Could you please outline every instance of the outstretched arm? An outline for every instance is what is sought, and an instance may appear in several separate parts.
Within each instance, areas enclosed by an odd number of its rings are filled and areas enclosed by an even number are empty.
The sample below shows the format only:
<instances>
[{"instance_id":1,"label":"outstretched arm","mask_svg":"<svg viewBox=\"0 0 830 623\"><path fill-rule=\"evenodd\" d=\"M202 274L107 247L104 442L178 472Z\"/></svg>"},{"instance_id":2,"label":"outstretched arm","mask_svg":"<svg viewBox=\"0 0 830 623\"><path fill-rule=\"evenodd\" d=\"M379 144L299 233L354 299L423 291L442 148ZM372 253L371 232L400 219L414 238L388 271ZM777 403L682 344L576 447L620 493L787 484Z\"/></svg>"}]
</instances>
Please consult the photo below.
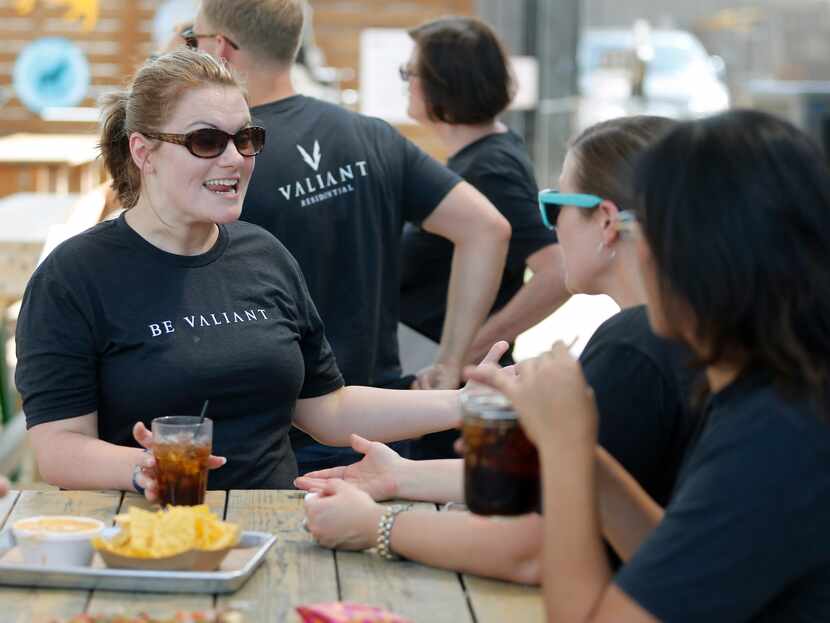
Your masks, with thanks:
<instances>
[{"instance_id":1,"label":"outstretched arm","mask_svg":"<svg viewBox=\"0 0 830 623\"><path fill-rule=\"evenodd\" d=\"M537 584L539 580L542 522L540 515L532 514L510 519L495 520L463 512L414 509L398 515L390 534L392 551L405 557L431 566L529 584ZM375 546L378 526L384 507L375 503L366 493L343 481L335 480L328 483L318 495L307 497L305 505L309 530L321 546L342 549L365 549Z\"/></svg>"},{"instance_id":2,"label":"outstretched arm","mask_svg":"<svg viewBox=\"0 0 830 623\"><path fill-rule=\"evenodd\" d=\"M410 438L455 427L459 420L458 391L434 391L414 392L407 390L393 390L356 386L349 386L319 397L297 400L294 424L323 444L335 446L349 446L351 433L373 440L387 442Z\"/></svg>"},{"instance_id":3,"label":"outstretched arm","mask_svg":"<svg viewBox=\"0 0 830 623\"><path fill-rule=\"evenodd\" d=\"M361 461L353 464L308 473L294 481L296 487L309 491L319 491L324 489L329 481L335 479L343 480L354 485L367 493L375 500L379 501L398 498L402 499L443 503L453 501L463 501L463 461L458 459L415 461L402 458L393 450L380 442L371 442L357 435L351 435L351 445L355 451L365 455Z\"/></svg>"}]
</instances>

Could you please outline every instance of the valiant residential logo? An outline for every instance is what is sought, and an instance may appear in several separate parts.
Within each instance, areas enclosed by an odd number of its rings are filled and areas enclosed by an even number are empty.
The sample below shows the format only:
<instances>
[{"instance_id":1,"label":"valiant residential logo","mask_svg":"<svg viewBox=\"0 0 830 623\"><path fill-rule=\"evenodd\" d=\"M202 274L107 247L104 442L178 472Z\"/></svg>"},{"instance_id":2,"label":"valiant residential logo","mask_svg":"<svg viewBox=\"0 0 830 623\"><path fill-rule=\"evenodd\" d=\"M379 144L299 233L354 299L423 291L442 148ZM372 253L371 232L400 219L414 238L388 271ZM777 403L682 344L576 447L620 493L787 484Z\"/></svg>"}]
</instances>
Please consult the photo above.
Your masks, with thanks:
<instances>
[{"instance_id":1,"label":"valiant residential logo","mask_svg":"<svg viewBox=\"0 0 830 623\"><path fill-rule=\"evenodd\" d=\"M341 195L354 192L355 188L352 183L356 177L368 177L368 166L366 161L362 160L333 168L327 171L320 171L322 152L319 141L315 140L310 154L302 145L298 144L296 146L303 160L315 173L300 180L278 187L279 191L287 201L299 199L301 207L316 204Z\"/></svg>"},{"instance_id":2,"label":"valiant residential logo","mask_svg":"<svg viewBox=\"0 0 830 623\"><path fill-rule=\"evenodd\" d=\"M309 155L307 151L300 145L296 145L303 159L314 171L318 170L321 158L321 153L319 143L319 141L315 141L313 149L313 157Z\"/></svg>"}]
</instances>

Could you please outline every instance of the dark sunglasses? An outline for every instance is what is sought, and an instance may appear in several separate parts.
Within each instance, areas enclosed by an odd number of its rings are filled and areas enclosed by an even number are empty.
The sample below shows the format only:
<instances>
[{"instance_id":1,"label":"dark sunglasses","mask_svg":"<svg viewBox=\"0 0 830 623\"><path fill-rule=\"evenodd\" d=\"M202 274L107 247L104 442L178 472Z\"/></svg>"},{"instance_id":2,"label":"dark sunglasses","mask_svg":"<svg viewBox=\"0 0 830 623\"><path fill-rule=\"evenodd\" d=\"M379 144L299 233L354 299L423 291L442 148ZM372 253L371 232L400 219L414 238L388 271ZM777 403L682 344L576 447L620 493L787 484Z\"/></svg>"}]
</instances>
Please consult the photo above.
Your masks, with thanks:
<instances>
[{"instance_id":1,"label":"dark sunglasses","mask_svg":"<svg viewBox=\"0 0 830 623\"><path fill-rule=\"evenodd\" d=\"M196 33L192 27L188 27L179 32L179 36L183 38L187 47L198 51L198 39L203 38L216 37L220 33ZM239 50L239 46L225 35L222 35L224 38L233 49Z\"/></svg>"},{"instance_id":2,"label":"dark sunglasses","mask_svg":"<svg viewBox=\"0 0 830 623\"><path fill-rule=\"evenodd\" d=\"M192 155L201 158L215 158L224 153L229 141L233 140L236 149L243 157L252 157L261 152L264 146L266 133L265 128L258 126L249 126L241 129L233 135L214 128L203 128L184 134L158 133L142 133L146 137L185 146Z\"/></svg>"},{"instance_id":3,"label":"dark sunglasses","mask_svg":"<svg viewBox=\"0 0 830 623\"><path fill-rule=\"evenodd\" d=\"M595 195L576 193L562 193L555 189L544 189L538 193L538 202L541 215L544 224L547 228L552 230L556 228L556 224L560 211L563 206L573 206L583 208L593 208L597 206L602 202L602 198Z\"/></svg>"}]
</instances>

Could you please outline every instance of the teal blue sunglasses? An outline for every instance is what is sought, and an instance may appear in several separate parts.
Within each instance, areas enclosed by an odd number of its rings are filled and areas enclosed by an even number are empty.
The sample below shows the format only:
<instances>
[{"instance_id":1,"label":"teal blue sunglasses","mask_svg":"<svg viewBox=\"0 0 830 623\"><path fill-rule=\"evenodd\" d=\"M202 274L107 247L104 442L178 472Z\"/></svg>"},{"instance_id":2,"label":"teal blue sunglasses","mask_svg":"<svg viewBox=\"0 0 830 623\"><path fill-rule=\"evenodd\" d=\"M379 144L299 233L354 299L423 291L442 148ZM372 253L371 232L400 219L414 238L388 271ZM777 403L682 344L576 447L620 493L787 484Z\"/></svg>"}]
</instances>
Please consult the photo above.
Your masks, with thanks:
<instances>
[{"instance_id":1,"label":"teal blue sunglasses","mask_svg":"<svg viewBox=\"0 0 830 623\"><path fill-rule=\"evenodd\" d=\"M555 189L545 189L539 192L538 197L539 208L544 225L549 229L554 230L556 226L557 219L562 206L573 206L583 208L593 208L598 206L602 202L602 198L595 195L576 193L562 193Z\"/></svg>"}]
</instances>

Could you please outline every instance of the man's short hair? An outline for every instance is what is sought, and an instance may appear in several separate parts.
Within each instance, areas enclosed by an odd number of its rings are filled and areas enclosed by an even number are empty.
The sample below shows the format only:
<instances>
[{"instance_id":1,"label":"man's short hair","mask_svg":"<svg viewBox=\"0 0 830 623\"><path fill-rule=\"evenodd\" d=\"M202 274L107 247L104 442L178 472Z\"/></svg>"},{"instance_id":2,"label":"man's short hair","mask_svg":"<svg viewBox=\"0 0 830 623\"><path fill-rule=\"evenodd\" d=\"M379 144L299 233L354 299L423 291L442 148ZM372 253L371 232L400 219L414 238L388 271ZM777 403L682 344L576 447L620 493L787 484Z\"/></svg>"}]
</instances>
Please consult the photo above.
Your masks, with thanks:
<instances>
[{"instance_id":1,"label":"man's short hair","mask_svg":"<svg viewBox=\"0 0 830 623\"><path fill-rule=\"evenodd\" d=\"M202 12L212 27L234 39L240 46L255 55L283 65L290 65L294 61L299 47L303 26L303 0L202 0Z\"/></svg>"}]
</instances>

